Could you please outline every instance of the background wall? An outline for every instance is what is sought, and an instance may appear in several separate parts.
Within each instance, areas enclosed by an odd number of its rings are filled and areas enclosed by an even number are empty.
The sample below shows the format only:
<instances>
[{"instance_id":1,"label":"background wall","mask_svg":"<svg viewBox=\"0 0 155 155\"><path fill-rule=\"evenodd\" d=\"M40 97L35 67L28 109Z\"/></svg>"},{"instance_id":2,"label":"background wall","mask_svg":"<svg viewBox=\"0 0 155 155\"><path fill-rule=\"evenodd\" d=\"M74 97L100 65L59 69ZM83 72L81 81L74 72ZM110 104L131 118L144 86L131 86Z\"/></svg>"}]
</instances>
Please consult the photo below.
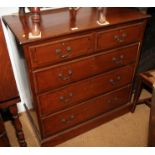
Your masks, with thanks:
<instances>
[{"instance_id":1,"label":"background wall","mask_svg":"<svg viewBox=\"0 0 155 155\"><path fill-rule=\"evenodd\" d=\"M20 97L21 97L21 101L22 102L18 103L18 108L19 112L21 112L25 111L23 104L25 103L28 107L28 108L32 108L32 104L31 101L32 101L30 92L28 80L25 68L24 58L19 54L18 49L16 44L15 39L8 27L7 27L2 23L5 36L5 37L7 44L10 58L12 65L15 78L16 82ZM0 17L4 15L11 14L17 14L18 12L18 7L0 7Z\"/></svg>"},{"instance_id":2,"label":"background wall","mask_svg":"<svg viewBox=\"0 0 155 155\"><path fill-rule=\"evenodd\" d=\"M0 7L0 16L9 14L18 12L18 7Z\"/></svg>"}]
</instances>

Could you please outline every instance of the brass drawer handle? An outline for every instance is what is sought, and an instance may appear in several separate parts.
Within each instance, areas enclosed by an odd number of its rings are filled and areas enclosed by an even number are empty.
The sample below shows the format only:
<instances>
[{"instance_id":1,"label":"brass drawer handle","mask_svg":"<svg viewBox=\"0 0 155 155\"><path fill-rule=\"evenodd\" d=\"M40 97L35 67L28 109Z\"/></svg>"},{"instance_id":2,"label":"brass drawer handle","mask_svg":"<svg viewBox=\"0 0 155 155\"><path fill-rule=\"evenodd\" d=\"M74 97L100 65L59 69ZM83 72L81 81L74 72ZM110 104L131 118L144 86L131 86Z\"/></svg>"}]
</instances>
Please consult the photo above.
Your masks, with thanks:
<instances>
[{"instance_id":1,"label":"brass drawer handle","mask_svg":"<svg viewBox=\"0 0 155 155\"><path fill-rule=\"evenodd\" d=\"M118 58L114 57L112 58L112 62L113 62L118 65L119 65L123 64L124 56L125 55L120 55Z\"/></svg>"},{"instance_id":2,"label":"brass drawer handle","mask_svg":"<svg viewBox=\"0 0 155 155\"><path fill-rule=\"evenodd\" d=\"M119 81L120 81L121 77L119 76L117 76L116 80Z\"/></svg>"},{"instance_id":3,"label":"brass drawer handle","mask_svg":"<svg viewBox=\"0 0 155 155\"><path fill-rule=\"evenodd\" d=\"M64 52L59 48L58 47L55 51L57 55L61 58L68 58L70 55L72 51L72 48L69 46L68 46L65 51L66 51L66 53Z\"/></svg>"},{"instance_id":4,"label":"brass drawer handle","mask_svg":"<svg viewBox=\"0 0 155 155\"><path fill-rule=\"evenodd\" d=\"M122 35L114 35L114 40L115 40L119 43L123 43L124 42L126 37L127 37L127 34L125 33L120 34Z\"/></svg>"},{"instance_id":5,"label":"brass drawer handle","mask_svg":"<svg viewBox=\"0 0 155 155\"><path fill-rule=\"evenodd\" d=\"M124 55L120 55L119 59L120 58L122 61L124 59Z\"/></svg>"},{"instance_id":6,"label":"brass drawer handle","mask_svg":"<svg viewBox=\"0 0 155 155\"><path fill-rule=\"evenodd\" d=\"M120 43L124 42L124 39L117 35L114 35L114 40L115 40Z\"/></svg>"},{"instance_id":7,"label":"brass drawer handle","mask_svg":"<svg viewBox=\"0 0 155 155\"><path fill-rule=\"evenodd\" d=\"M115 80L114 79L110 79L109 82L113 85L115 85Z\"/></svg>"},{"instance_id":8,"label":"brass drawer handle","mask_svg":"<svg viewBox=\"0 0 155 155\"><path fill-rule=\"evenodd\" d=\"M114 79L110 79L109 81L113 86L117 84L117 82L118 82L122 79L120 78L122 77L118 76Z\"/></svg>"},{"instance_id":9,"label":"brass drawer handle","mask_svg":"<svg viewBox=\"0 0 155 155\"><path fill-rule=\"evenodd\" d=\"M61 49L59 48L55 50L56 54L60 54L61 53Z\"/></svg>"},{"instance_id":10,"label":"brass drawer handle","mask_svg":"<svg viewBox=\"0 0 155 155\"><path fill-rule=\"evenodd\" d=\"M67 75L62 74L64 73L59 73L58 76L61 80L65 81L70 79L72 75L72 73L73 73L71 69L69 69L67 73Z\"/></svg>"},{"instance_id":11,"label":"brass drawer handle","mask_svg":"<svg viewBox=\"0 0 155 155\"><path fill-rule=\"evenodd\" d=\"M69 46L66 48L67 52L71 52L72 50L73 49Z\"/></svg>"},{"instance_id":12,"label":"brass drawer handle","mask_svg":"<svg viewBox=\"0 0 155 155\"><path fill-rule=\"evenodd\" d=\"M66 123L67 121L67 120L63 118L64 119L61 119L62 124L63 123Z\"/></svg>"},{"instance_id":13,"label":"brass drawer handle","mask_svg":"<svg viewBox=\"0 0 155 155\"><path fill-rule=\"evenodd\" d=\"M75 116L74 115L70 115L67 119L63 118L61 120L62 123L67 124L74 120L75 118Z\"/></svg>"},{"instance_id":14,"label":"brass drawer handle","mask_svg":"<svg viewBox=\"0 0 155 155\"><path fill-rule=\"evenodd\" d=\"M64 102L62 103L66 103L70 102L73 96L73 93L72 92L70 93L65 97L66 96L61 96L59 97L60 101Z\"/></svg>"},{"instance_id":15,"label":"brass drawer handle","mask_svg":"<svg viewBox=\"0 0 155 155\"><path fill-rule=\"evenodd\" d=\"M127 37L127 33L123 32L125 33L121 33L123 34L121 35L123 38Z\"/></svg>"},{"instance_id":16,"label":"brass drawer handle","mask_svg":"<svg viewBox=\"0 0 155 155\"><path fill-rule=\"evenodd\" d=\"M69 116L70 120L72 120L76 117L73 115L71 115Z\"/></svg>"}]
</instances>

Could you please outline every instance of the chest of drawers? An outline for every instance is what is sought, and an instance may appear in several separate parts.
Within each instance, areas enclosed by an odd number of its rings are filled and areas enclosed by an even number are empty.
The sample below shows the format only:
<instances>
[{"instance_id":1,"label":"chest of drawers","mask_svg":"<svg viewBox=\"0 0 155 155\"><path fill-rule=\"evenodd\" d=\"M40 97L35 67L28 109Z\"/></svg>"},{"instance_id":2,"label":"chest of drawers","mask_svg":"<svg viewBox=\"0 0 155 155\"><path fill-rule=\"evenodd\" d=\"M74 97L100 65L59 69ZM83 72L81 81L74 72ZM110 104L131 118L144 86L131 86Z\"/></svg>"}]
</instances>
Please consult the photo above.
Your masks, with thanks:
<instances>
[{"instance_id":1,"label":"chest of drawers","mask_svg":"<svg viewBox=\"0 0 155 155\"><path fill-rule=\"evenodd\" d=\"M9 16L3 17L3 19L15 36L18 44L22 47L24 55L26 62L33 99L34 109L37 114L37 117L42 146L53 146L66 140L123 114L129 111L131 105L130 100L131 100L132 86L140 54L140 50L146 23L148 16L145 15L133 9L121 8L107 8L107 19L110 24L103 26L98 25L96 21L96 9L88 8L81 8L79 11L76 23L79 29L72 32L69 26L69 16L68 9L64 8L41 13L41 21L40 25L41 29L42 37L38 39L28 39L26 36L26 27L22 27L21 19L17 16ZM27 14L26 17L30 29L32 20L28 20L31 16L31 14Z\"/></svg>"}]
</instances>

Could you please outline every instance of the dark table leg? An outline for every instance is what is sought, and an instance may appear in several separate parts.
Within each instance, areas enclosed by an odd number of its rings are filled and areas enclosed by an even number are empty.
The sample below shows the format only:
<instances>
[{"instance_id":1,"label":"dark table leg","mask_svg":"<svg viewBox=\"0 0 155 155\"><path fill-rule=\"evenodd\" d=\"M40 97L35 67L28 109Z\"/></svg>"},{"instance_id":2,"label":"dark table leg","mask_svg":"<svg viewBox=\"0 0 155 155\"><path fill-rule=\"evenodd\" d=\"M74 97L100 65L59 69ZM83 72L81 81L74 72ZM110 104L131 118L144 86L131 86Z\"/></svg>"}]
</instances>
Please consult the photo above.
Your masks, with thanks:
<instances>
[{"instance_id":1,"label":"dark table leg","mask_svg":"<svg viewBox=\"0 0 155 155\"><path fill-rule=\"evenodd\" d=\"M17 108L16 104L9 107L9 108L12 115L13 119L12 121L15 128L18 141L20 146L25 147L27 146L27 144L25 140L24 134L22 129L22 125L19 119L18 111Z\"/></svg>"},{"instance_id":2,"label":"dark table leg","mask_svg":"<svg viewBox=\"0 0 155 155\"><path fill-rule=\"evenodd\" d=\"M140 95L142 91L143 86L142 88L143 85L142 80L140 77L138 77L137 82L137 89L135 91L133 101L133 105L131 109L132 114L134 112L139 99Z\"/></svg>"},{"instance_id":3,"label":"dark table leg","mask_svg":"<svg viewBox=\"0 0 155 155\"><path fill-rule=\"evenodd\" d=\"M155 83L153 86L152 98L151 105L150 117L149 122L149 131L148 142L148 146L152 147L155 146Z\"/></svg>"},{"instance_id":4,"label":"dark table leg","mask_svg":"<svg viewBox=\"0 0 155 155\"><path fill-rule=\"evenodd\" d=\"M1 113L0 115L0 147L9 147L10 145L8 137L6 132L5 129L2 118L1 117Z\"/></svg>"}]
</instances>

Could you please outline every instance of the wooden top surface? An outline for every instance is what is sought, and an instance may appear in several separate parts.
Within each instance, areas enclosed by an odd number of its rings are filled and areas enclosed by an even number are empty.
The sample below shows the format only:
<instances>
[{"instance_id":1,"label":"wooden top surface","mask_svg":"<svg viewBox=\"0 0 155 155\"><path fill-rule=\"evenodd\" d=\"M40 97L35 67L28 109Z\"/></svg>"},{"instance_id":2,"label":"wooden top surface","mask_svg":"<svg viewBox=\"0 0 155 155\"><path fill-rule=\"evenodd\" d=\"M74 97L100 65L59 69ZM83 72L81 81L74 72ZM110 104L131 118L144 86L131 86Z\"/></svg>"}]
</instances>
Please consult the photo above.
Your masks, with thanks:
<instances>
[{"instance_id":1,"label":"wooden top surface","mask_svg":"<svg viewBox=\"0 0 155 155\"><path fill-rule=\"evenodd\" d=\"M18 93L17 89L16 84L13 73L12 68L11 62L9 56L7 47L4 34L3 31L1 21L0 22L0 104L1 104L6 101L11 100L19 96Z\"/></svg>"},{"instance_id":2,"label":"wooden top surface","mask_svg":"<svg viewBox=\"0 0 155 155\"><path fill-rule=\"evenodd\" d=\"M78 11L77 16L76 24L79 29L77 30L72 31L70 28L70 21L69 12L68 8L64 8L45 11L42 11L41 14L40 28L41 30L41 38L33 39L28 39L28 32L31 31L32 26L31 13L28 14L27 13L25 17L18 18L20 17L18 15L14 15L4 16L3 19L5 23L9 26L12 32L13 32L20 44L24 44L33 42L37 40L43 40L49 38L60 36L65 34L69 34L73 33L90 29L93 29L101 27L105 27L111 25L116 25L116 24L128 22L136 20L144 19L150 17L134 9L128 8L107 8L107 12L106 17L107 21L111 24L107 25L101 26L97 24L97 15L96 8L90 8L86 7L88 8L82 8ZM22 22L23 21L25 22L24 26Z\"/></svg>"}]
</instances>

